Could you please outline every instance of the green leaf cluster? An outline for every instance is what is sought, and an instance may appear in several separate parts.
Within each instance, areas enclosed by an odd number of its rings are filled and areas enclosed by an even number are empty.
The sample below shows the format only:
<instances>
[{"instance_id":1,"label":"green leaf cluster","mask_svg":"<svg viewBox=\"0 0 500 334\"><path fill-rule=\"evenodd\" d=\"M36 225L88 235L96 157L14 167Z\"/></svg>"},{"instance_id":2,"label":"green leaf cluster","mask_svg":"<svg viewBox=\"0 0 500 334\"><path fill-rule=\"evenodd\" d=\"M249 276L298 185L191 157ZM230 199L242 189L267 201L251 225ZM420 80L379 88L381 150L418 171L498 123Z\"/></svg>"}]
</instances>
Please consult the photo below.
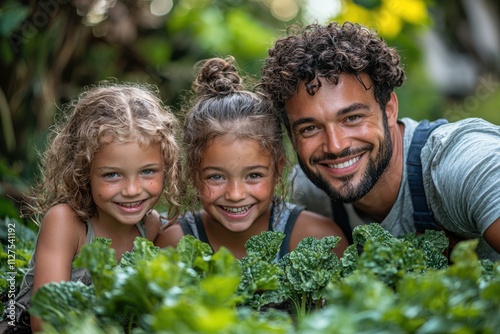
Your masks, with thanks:
<instances>
[{"instance_id":1,"label":"green leaf cluster","mask_svg":"<svg viewBox=\"0 0 500 334\"><path fill-rule=\"evenodd\" d=\"M353 234L353 244L347 248L342 258L343 276L351 275L354 271L360 271L367 274L373 274L389 286L394 287L401 278L412 272L420 273L430 268L442 268L447 265L448 260L442 253L448 246L448 241L444 232L428 231L422 235L411 234L400 238L393 237L389 232L385 230L377 223L354 227Z\"/></svg>"},{"instance_id":2,"label":"green leaf cluster","mask_svg":"<svg viewBox=\"0 0 500 334\"><path fill-rule=\"evenodd\" d=\"M327 298L328 303L324 308L306 318L299 326L298 331L302 333L464 333L499 333L500 290L500 263L492 263L488 261L478 261L474 251L478 240L470 240L459 243L452 254L454 263L448 267L440 269L429 268L421 272L413 271L407 273L392 286L387 285L383 277L379 277L377 273L371 273L357 270L337 283L330 285Z\"/></svg>"},{"instance_id":3,"label":"green leaf cluster","mask_svg":"<svg viewBox=\"0 0 500 334\"><path fill-rule=\"evenodd\" d=\"M377 225L358 226L354 232L354 242L340 259L331 251L338 243L338 237L306 238L290 253L278 260L277 255L284 236L282 232L265 232L250 239L246 244L247 256L238 261L225 247L214 253L210 246L191 236L184 236L177 248L160 249L145 239L136 238L133 252L126 253L117 264L107 239L98 239L83 248L75 264L88 269L95 284L89 287L77 282L51 283L40 288L32 300L32 313L44 319L44 333L290 333L294 334L317 333L500 333L500 262L478 260L475 251L477 240L462 241L455 247L449 264L442 253L447 247L447 237L441 232L430 232L419 235L411 234L398 238L392 236Z\"/></svg>"},{"instance_id":4,"label":"green leaf cluster","mask_svg":"<svg viewBox=\"0 0 500 334\"><path fill-rule=\"evenodd\" d=\"M0 247L0 296L3 301L9 299L9 295L12 295L19 290L23 278L28 268L32 255L32 251L35 245L36 236L35 232L25 225L21 223L16 219L8 217L3 218L5 219L0 219L0 242L2 247ZM3 305L0 305L0 312L3 312ZM15 291L11 290L15 287ZM0 202L1 207L1 199Z\"/></svg>"}]
</instances>

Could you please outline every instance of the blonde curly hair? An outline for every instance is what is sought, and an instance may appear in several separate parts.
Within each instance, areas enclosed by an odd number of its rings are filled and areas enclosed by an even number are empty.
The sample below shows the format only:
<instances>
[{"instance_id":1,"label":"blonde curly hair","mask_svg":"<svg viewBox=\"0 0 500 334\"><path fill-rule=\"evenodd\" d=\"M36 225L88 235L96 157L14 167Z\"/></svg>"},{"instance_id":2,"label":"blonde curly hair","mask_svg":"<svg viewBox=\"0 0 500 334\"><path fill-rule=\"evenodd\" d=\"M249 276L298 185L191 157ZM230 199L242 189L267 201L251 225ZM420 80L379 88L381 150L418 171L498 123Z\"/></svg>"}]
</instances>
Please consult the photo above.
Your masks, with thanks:
<instances>
[{"instance_id":1,"label":"blonde curly hair","mask_svg":"<svg viewBox=\"0 0 500 334\"><path fill-rule=\"evenodd\" d=\"M154 86L129 83L121 83L105 81L84 89L75 100L64 107L62 116L51 129L48 139L49 145L41 157L40 177L34 187L34 193L28 206L28 213L36 220L46 213L51 206L63 203L68 204L83 222L96 215L96 208L91 194L90 181L94 156L103 146L112 142L125 143L134 141L142 145L159 144L165 168L164 172L164 184L162 196L166 203L170 218L176 217L179 211L179 181L181 176L180 167L180 151L177 143L178 129L178 121L175 116L160 100L158 91Z\"/></svg>"}]
</instances>

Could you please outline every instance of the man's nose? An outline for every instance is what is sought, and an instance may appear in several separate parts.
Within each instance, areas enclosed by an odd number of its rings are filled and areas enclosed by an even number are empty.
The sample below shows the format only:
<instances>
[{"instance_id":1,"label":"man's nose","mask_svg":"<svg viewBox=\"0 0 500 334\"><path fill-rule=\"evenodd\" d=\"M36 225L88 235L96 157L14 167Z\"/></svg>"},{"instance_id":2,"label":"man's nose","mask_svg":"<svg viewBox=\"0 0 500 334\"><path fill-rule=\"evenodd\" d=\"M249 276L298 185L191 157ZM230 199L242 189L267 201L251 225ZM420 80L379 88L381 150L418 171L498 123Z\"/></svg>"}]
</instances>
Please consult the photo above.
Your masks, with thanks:
<instances>
[{"instance_id":1,"label":"man's nose","mask_svg":"<svg viewBox=\"0 0 500 334\"><path fill-rule=\"evenodd\" d=\"M351 146L351 139L347 135L346 131L341 126L335 125L330 125L326 128L324 142L324 147L325 153L335 154L339 155L343 151Z\"/></svg>"}]
</instances>

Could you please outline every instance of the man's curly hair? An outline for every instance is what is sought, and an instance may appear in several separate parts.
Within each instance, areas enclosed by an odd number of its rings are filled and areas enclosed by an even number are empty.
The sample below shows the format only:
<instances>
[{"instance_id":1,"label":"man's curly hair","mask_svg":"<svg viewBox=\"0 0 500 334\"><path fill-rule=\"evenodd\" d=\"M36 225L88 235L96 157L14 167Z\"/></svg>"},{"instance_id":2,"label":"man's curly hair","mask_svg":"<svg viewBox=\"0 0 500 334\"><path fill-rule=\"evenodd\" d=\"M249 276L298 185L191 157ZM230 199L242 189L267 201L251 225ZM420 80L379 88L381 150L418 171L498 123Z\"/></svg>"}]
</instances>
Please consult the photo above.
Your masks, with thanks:
<instances>
[{"instance_id":1,"label":"man's curly hair","mask_svg":"<svg viewBox=\"0 0 500 334\"><path fill-rule=\"evenodd\" d=\"M288 36L278 39L273 47L268 51L268 55L261 72L261 80L256 89L270 97L288 129L289 125L284 106L285 102L297 92L300 84L304 84L308 93L312 96L322 86L318 78L322 78L331 83L337 84L340 74L355 74L367 90L372 87L366 87L359 77L362 72L368 74L373 82L375 98L384 111L391 94L395 87L401 86L405 78L399 55L395 49L388 46L376 33L361 25L348 22L341 24L334 22L327 25L311 24L302 29L295 27L289 27Z\"/></svg>"}]
</instances>

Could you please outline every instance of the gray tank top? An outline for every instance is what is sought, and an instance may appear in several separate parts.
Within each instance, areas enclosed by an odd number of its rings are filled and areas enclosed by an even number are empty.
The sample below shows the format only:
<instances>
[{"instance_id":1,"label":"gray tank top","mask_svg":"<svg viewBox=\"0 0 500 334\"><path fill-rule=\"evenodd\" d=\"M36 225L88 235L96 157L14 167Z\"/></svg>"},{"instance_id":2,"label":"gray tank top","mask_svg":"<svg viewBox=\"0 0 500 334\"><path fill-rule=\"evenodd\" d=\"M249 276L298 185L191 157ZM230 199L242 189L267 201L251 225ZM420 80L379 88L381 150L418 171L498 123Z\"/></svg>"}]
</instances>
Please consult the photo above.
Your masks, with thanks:
<instances>
[{"instance_id":1,"label":"gray tank top","mask_svg":"<svg viewBox=\"0 0 500 334\"><path fill-rule=\"evenodd\" d=\"M284 233L285 237L283 241L279 252L276 259L277 260L284 256L288 252L291 235L297 219L301 211L305 209L303 206L281 201L277 203L273 202L269 221L268 230L271 231L279 231ZM192 235L198 239L210 245L204 226L201 219L200 212L193 213L188 211L185 215L178 219L185 235Z\"/></svg>"}]
</instances>

